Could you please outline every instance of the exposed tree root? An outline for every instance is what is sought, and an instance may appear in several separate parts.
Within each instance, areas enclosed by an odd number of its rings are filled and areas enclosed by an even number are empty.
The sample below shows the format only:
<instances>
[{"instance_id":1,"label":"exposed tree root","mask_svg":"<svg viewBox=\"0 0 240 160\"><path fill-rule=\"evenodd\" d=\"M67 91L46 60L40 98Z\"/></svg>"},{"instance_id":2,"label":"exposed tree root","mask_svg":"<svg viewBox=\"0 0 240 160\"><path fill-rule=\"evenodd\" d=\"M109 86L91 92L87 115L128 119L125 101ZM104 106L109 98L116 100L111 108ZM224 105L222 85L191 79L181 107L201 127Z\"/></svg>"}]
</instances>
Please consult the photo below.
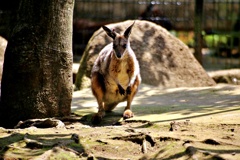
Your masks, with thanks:
<instances>
[{"instance_id":1,"label":"exposed tree root","mask_svg":"<svg viewBox=\"0 0 240 160\"><path fill-rule=\"evenodd\" d=\"M179 138L169 137L162 137L164 136L158 138L160 139L158 140L163 141L180 141L180 139Z\"/></svg>"},{"instance_id":2,"label":"exposed tree root","mask_svg":"<svg viewBox=\"0 0 240 160\"><path fill-rule=\"evenodd\" d=\"M203 143L213 145L220 145L220 143L213 139L207 139L203 141Z\"/></svg>"},{"instance_id":3,"label":"exposed tree root","mask_svg":"<svg viewBox=\"0 0 240 160\"><path fill-rule=\"evenodd\" d=\"M45 119L30 119L25 121L21 121L13 128L17 129L15 128L22 128L20 129L31 127L33 126L39 128L50 128L54 127L59 128L64 128L65 126L65 124L61 121L57 119L51 118L47 118Z\"/></svg>"},{"instance_id":4,"label":"exposed tree root","mask_svg":"<svg viewBox=\"0 0 240 160\"><path fill-rule=\"evenodd\" d=\"M124 125L131 123L138 123L145 124L147 126L151 126L154 124L150 121L144 120L139 120L127 119L125 120L119 121L112 124L112 125L116 125L118 126L121 125L119 126Z\"/></svg>"},{"instance_id":5,"label":"exposed tree root","mask_svg":"<svg viewBox=\"0 0 240 160\"><path fill-rule=\"evenodd\" d=\"M134 143L136 143L140 145L141 145L142 149L143 154L144 153L147 153L147 143L148 141L151 145L151 147L154 147L155 143L156 143L154 139L151 135L140 133L142 134L132 135L131 135L123 137L115 137L111 139L116 140L130 141Z\"/></svg>"}]
</instances>

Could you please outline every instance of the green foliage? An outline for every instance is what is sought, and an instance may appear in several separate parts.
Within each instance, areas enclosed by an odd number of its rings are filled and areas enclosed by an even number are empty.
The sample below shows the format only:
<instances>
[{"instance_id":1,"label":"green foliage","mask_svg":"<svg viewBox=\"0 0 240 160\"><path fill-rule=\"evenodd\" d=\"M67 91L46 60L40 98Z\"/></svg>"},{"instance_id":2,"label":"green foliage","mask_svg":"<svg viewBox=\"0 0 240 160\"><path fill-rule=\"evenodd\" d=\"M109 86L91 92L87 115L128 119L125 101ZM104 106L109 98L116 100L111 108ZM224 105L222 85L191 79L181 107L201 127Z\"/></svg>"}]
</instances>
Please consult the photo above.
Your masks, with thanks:
<instances>
[{"instance_id":1,"label":"green foliage","mask_svg":"<svg viewBox=\"0 0 240 160\"><path fill-rule=\"evenodd\" d=\"M207 46L207 47L212 48L218 47L220 45L226 46L229 38L231 37L229 35L219 34L215 34L213 35L204 35L203 38Z\"/></svg>"}]
</instances>

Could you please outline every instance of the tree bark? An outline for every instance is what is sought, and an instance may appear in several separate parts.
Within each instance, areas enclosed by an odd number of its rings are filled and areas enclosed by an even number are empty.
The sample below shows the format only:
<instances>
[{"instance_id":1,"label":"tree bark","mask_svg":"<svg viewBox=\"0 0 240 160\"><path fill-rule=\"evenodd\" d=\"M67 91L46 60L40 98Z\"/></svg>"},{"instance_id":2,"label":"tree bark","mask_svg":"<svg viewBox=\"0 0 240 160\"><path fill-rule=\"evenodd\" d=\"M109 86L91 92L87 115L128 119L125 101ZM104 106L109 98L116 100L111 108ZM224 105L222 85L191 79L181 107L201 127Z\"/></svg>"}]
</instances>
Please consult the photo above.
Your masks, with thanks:
<instances>
[{"instance_id":1,"label":"tree bark","mask_svg":"<svg viewBox=\"0 0 240 160\"><path fill-rule=\"evenodd\" d=\"M4 59L3 74L1 86L0 126L10 128L17 124L18 121L34 118L41 118L63 116L68 116L71 110L72 90L72 24L74 0L45 0L41 1L29 0L21 0L17 16L16 22L13 22L14 27L10 36L6 50Z\"/></svg>"}]
</instances>

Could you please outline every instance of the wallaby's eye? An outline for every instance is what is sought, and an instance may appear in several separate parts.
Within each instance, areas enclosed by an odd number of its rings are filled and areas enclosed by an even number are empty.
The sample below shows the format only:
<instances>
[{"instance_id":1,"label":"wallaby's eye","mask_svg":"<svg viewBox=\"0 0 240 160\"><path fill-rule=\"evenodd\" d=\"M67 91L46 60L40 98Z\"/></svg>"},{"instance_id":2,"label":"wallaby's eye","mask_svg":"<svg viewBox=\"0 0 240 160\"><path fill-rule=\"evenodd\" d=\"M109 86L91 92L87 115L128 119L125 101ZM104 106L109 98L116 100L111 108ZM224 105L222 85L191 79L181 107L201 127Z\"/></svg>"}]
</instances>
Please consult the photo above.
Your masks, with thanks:
<instances>
[{"instance_id":1,"label":"wallaby's eye","mask_svg":"<svg viewBox=\"0 0 240 160\"><path fill-rule=\"evenodd\" d=\"M125 44L124 43L123 48L126 48L127 46L127 44Z\"/></svg>"}]
</instances>

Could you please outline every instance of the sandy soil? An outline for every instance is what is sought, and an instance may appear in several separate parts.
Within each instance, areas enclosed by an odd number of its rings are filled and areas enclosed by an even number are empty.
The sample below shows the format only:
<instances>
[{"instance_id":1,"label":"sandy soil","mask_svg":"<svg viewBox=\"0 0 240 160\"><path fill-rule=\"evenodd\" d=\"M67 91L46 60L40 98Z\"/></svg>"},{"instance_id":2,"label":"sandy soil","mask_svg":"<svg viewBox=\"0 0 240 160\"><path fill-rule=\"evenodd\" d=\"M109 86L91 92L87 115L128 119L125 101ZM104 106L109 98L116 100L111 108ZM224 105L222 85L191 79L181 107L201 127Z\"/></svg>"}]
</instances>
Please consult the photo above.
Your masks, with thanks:
<instances>
[{"instance_id":1,"label":"sandy soil","mask_svg":"<svg viewBox=\"0 0 240 160\"><path fill-rule=\"evenodd\" d=\"M219 84L214 87L188 88L183 88L161 89L143 84L133 102L132 107L135 117L125 121L121 118L124 107L127 103L122 103L112 112L107 114L102 123L98 126L91 126L91 117L97 110L97 104L89 88L87 88L73 93L72 112L74 113L70 119L61 119L66 125L50 128L44 128L30 127L23 129L8 129L0 128L0 159L104 159L229 159L235 160L240 159L240 85L233 85Z\"/></svg>"}]
</instances>

